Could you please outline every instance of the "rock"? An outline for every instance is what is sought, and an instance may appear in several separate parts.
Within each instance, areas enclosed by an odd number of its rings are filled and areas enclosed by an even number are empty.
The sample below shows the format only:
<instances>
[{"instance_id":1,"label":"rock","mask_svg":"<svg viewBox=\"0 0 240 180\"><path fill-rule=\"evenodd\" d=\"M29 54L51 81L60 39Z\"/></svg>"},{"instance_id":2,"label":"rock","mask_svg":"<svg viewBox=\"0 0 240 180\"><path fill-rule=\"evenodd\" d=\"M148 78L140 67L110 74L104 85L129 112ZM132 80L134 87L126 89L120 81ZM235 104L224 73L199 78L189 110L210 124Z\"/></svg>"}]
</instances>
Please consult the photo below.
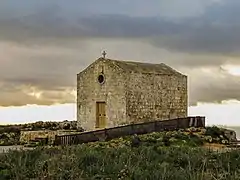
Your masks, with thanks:
<instances>
[{"instance_id":1,"label":"rock","mask_svg":"<svg viewBox=\"0 0 240 180\"><path fill-rule=\"evenodd\" d=\"M131 146L134 147L138 147L140 145L141 141L139 137L135 134L133 137L132 141L131 142Z\"/></svg>"},{"instance_id":2,"label":"rock","mask_svg":"<svg viewBox=\"0 0 240 180\"><path fill-rule=\"evenodd\" d=\"M237 141L237 139L236 132L233 130L227 129L223 129L222 127L223 132L224 130L224 134L228 139L230 141Z\"/></svg>"}]
</instances>

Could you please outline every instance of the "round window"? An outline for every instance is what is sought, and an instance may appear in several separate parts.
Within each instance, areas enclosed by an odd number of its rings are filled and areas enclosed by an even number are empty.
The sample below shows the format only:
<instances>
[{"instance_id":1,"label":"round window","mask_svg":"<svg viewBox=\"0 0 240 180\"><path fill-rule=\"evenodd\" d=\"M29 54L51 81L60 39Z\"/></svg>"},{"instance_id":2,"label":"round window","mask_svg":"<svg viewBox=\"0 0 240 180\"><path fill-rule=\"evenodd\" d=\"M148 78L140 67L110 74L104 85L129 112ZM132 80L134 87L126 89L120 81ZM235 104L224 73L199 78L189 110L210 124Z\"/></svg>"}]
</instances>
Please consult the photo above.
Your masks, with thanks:
<instances>
[{"instance_id":1,"label":"round window","mask_svg":"<svg viewBox=\"0 0 240 180\"><path fill-rule=\"evenodd\" d=\"M98 76L98 81L100 84L104 83L104 76L102 74Z\"/></svg>"}]
</instances>

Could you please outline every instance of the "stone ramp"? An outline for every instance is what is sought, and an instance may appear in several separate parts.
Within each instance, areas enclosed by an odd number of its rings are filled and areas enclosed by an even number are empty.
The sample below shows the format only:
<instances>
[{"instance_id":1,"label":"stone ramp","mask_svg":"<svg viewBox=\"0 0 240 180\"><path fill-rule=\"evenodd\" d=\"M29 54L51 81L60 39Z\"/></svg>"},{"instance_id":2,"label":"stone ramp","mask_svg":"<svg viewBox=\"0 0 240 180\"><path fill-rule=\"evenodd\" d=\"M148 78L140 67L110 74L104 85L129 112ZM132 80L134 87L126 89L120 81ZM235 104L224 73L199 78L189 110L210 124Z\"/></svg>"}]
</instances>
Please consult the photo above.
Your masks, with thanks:
<instances>
[{"instance_id":1,"label":"stone ramp","mask_svg":"<svg viewBox=\"0 0 240 180\"><path fill-rule=\"evenodd\" d=\"M180 118L165 120L151 121L143 123L133 124L122 126L104 129L93 131L85 132L79 133L81 134L66 135L60 136L56 135L55 138L54 145L69 145L85 143L99 141L105 141L125 136L136 134L144 134L154 132L169 131L179 129L184 129L192 127L205 127L205 117L197 116L195 117L190 117Z\"/></svg>"}]
</instances>

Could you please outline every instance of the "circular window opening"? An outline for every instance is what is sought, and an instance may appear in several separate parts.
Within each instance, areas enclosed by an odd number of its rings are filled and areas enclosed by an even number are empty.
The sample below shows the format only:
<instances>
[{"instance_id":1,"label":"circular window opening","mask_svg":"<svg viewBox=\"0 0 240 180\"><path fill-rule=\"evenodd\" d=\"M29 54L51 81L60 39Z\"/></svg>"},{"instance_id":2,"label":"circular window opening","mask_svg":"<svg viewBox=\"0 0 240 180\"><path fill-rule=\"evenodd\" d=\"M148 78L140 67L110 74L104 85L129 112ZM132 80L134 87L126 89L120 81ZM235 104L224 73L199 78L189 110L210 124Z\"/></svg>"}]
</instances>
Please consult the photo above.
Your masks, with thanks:
<instances>
[{"instance_id":1,"label":"circular window opening","mask_svg":"<svg viewBox=\"0 0 240 180\"><path fill-rule=\"evenodd\" d=\"M104 76L103 75L99 75L98 77L98 81L101 85L104 81Z\"/></svg>"}]
</instances>

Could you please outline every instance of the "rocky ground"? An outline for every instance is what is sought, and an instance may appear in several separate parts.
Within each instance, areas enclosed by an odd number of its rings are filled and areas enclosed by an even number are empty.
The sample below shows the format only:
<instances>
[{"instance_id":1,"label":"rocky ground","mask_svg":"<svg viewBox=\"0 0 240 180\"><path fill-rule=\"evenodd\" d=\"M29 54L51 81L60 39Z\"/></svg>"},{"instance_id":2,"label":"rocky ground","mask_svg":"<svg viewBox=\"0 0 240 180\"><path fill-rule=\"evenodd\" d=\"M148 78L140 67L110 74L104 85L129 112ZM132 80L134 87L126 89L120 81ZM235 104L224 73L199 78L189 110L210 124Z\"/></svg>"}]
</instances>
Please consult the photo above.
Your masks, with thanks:
<instances>
[{"instance_id":1,"label":"rocky ground","mask_svg":"<svg viewBox=\"0 0 240 180\"><path fill-rule=\"evenodd\" d=\"M0 146L4 146L21 145L20 141L20 137L21 131L31 131L52 130L56 131L59 130L77 130L77 122L75 121L50 122L45 122L39 121L40 122L26 124L14 125L0 126ZM234 132L235 136L228 136L229 132L227 134L225 129L220 128L213 126L214 127L209 127L202 129L194 128L190 128L186 130L182 130L171 132L166 132L170 135L166 135L166 137L168 137L170 141L174 141L178 136L182 136L182 137L186 135L192 137L196 139L195 137L198 136L206 141L210 143L227 144L228 144L230 139L236 140L236 132L235 134Z\"/></svg>"},{"instance_id":2,"label":"rocky ground","mask_svg":"<svg viewBox=\"0 0 240 180\"><path fill-rule=\"evenodd\" d=\"M4 146L19 145L20 143L20 135L21 131L30 131L49 130L76 130L77 128L77 123L76 121L72 121L52 122L46 122L38 121L40 122L23 124L15 125L4 125L0 126L0 146Z\"/></svg>"}]
</instances>

